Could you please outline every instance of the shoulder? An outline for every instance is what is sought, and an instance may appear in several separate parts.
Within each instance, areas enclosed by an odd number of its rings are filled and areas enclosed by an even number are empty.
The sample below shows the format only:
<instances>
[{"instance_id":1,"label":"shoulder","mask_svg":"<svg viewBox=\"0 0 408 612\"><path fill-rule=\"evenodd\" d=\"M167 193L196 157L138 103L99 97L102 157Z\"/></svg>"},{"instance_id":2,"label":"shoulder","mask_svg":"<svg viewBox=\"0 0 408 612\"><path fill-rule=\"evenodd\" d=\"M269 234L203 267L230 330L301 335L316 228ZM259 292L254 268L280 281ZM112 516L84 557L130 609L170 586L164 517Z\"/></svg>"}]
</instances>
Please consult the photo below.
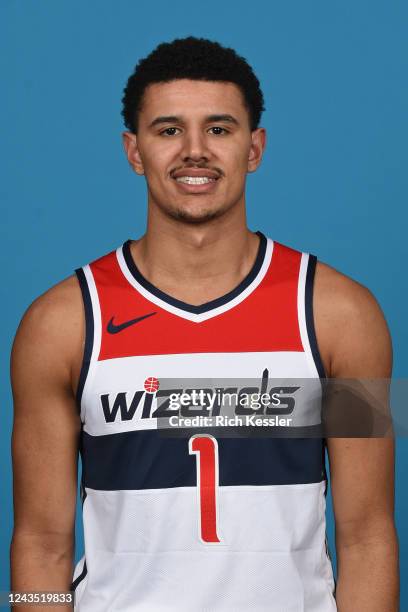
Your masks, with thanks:
<instances>
[{"instance_id":1,"label":"shoulder","mask_svg":"<svg viewBox=\"0 0 408 612\"><path fill-rule=\"evenodd\" d=\"M317 260L315 274L314 289L321 305L326 307L334 315L348 317L352 317L366 315L368 310L371 314L377 312L379 307L376 299L370 290L360 283L325 263Z\"/></svg>"},{"instance_id":2,"label":"shoulder","mask_svg":"<svg viewBox=\"0 0 408 612\"><path fill-rule=\"evenodd\" d=\"M392 356L390 335L384 315L376 298L368 288L323 262L317 262L315 273L313 307L318 345L329 376L360 377L381 376L386 377L390 375Z\"/></svg>"},{"instance_id":3,"label":"shoulder","mask_svg":"<svg viewBox=\"0 0 408 612\"><path fill-rule=\"evenodd\" d=\"M12 373L18 376L23 372L46 369L67 378L69 383L73 364L81 354L84 332L84 324L83 303L81 291L76 275L72 275L49 289L34 300L27 308L19 324L13 343L11 359Z\"/></svg>"},{"instance_id":4,"label":"shoulder","mask_svg":"<svg viewBox=\"0 0 408 612\"><path fill-rule=\"evenodd\" d=\"M63 334L64 323L70 325L77 312L82 304L81 292L76 275L72 275L52 287L35 299L27 308L20 322L18 332L39 329L48 336L52 332L58 330Z\"/></svg>"}]
</instances>

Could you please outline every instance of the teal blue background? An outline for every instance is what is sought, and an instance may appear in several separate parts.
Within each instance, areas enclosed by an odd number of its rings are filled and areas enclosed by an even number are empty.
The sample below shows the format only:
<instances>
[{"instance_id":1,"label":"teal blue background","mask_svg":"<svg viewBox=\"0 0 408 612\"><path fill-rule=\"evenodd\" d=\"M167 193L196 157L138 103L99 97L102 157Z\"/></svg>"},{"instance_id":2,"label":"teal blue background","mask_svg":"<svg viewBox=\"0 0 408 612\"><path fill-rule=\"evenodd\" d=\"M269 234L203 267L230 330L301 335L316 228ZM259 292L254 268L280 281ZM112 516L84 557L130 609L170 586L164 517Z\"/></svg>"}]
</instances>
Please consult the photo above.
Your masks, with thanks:
<instances>
[{"instance_id":1,"label":"teal blue background","mask_svg":"<svg viewBox=\"0 0 408 612\"><path fill-rule=\"evenodd\" d=\"M315 253L319 258L371 288L382 306L393 336L395 356L394 376L406 378L408 371L406 311L407 299L407 213L408 3L399 0L334 2L325 0L192 2L77 0L1 0L0 61L2 65L1 130L1 244L3 258L1 284L1 459L0 590L9 586L8 550L12 524L11 470L9 441L12 422L12 403L8 379L10 346L19 320L32 299L71 273L74 269L144 231L146 210L145 182L131 173L121 145L121 100L123 87L137 60L162 41L192 34L210 38L233 47L250 61L262 83L267 108L262 123L268 130L268 144L261 170L249 177L247 194L249 226L291 246ZM398 440L396 520L400 538L402 575L408 576L408 491L405 481L408 465L408 440ZM408 591L403 580L401 609L408 609ZM332 551L334 551L332 514L330 504L328 526ZM82 534L78 522L78 554L82 553Z\"/></svg>"}]
</instances>

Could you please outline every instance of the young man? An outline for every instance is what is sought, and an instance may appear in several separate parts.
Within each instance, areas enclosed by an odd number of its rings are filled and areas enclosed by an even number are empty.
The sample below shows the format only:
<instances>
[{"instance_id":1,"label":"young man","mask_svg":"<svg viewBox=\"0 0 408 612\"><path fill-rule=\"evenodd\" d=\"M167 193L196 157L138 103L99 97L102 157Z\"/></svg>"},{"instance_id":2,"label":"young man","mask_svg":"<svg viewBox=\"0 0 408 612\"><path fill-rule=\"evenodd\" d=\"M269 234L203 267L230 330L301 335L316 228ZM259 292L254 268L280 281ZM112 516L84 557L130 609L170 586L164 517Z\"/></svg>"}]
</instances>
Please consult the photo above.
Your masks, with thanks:
<instances>
[{"instance_id":1,"label":"young man","mask_svg":"<svg viewBox=\"0 0 408 612\"><path fill-rule=\"evenodd\" d=\"M325 441L320 438L217 437L217 429L190 431L190 436L167 437L157 430L158 388L162 379L203 378L285 378L387 378L391 372L391 341L381 310L368 290L321 262L247 228L245 209L245 176L259 167L265 146L265 130L258 126L264 102L257 78L244 59L216 43L191 37L161 45L137 66L125 89L123 114L127 130L122 134L126 155L134 171L147 179L148 217L145 235L94 261L38 298L29 308L20 324L11 357L15 412L13 443L15 490L15 526L12 544L12 589L17 590L67 590L73 581L77 609L86 612L149 610L263 610L303 612L396 612L398 604L397 541L393 518L393 443L391 439L327 438L335 516L338 575L336 591L325 539ZM85 554L72 572L78 445L83 463L82 488Z\"/></svg>"}]
</instances>

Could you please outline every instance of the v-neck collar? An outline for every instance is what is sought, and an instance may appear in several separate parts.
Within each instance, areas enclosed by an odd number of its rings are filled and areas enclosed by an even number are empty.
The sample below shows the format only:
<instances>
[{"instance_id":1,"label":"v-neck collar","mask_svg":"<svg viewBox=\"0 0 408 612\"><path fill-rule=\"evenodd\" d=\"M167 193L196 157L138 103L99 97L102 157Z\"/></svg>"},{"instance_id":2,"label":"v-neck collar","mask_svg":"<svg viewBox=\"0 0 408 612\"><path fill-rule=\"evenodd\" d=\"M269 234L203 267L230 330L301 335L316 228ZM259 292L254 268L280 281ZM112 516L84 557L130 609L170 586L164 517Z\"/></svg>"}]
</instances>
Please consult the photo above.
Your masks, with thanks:
<instances>
[{"instance_id":1,"label":"v-neck collar","mask_svg":"<svg viewBox=\"0 0 408 612\"><path fill-rule=\"evenodd\" d=\"M238 304L250 294L262 280L270 264L273 247L273 241L265 236L261 231L255 231L260 239L256 259L251 269L238 286L219 298L197 305L192 305L171 296L158 288L143 276L133 259L130 248L131 240L130 238L116 251L119 264L123 273L129 282L146 298L157 305L177 315L195 322L200 322L226 311Z\"/></svg>"}]
</instances>

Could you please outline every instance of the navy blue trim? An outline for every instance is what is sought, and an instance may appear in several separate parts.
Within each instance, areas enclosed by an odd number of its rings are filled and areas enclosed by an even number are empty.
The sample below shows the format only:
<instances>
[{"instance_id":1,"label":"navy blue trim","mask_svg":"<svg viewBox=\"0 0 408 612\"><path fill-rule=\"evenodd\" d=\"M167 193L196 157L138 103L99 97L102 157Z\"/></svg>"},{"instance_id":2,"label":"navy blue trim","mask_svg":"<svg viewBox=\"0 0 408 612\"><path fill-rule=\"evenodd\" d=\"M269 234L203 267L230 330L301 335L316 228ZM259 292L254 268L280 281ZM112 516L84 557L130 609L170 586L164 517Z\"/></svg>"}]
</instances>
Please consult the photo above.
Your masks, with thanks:
<instances>
[{"instance_id":1,"label":"navy blue trim","mask_svg":"<svg viewBox=\"0 0 408 612\"><path fill-rule=\"evenodd\" d=\"M325 482L325 488L324 493L326 502L327 504L328 484L328 480L326 466L326 449L328 454L327 440L323 438L322 449L323 456L322 458L323 474ZM330 552L328 538L327 534L327 530L325 530L325 547L326 555L332 567L333 564L332 561L332 557ZM333 594L335 598L337 584L336 583L336 579L333 572L334 585Z\"/></svg>"},{"instance_id":2,"label":"navy blue trim","mask_svg":"<svg viewBox=\"0 0 408 612\"><path fill-rule=\"evenodd\" d=\"M86 558L84 558L84 563L82 571L75 580L71 584L70 590L75 590L80 582L84 579L87 574ZM82 507L83 512L83 508L84 502L87 496L87 493L85 489L83 469L82 469L80 485L80 496ZM83 424L81 424L81 433L83 430ZM82 441L82 436L80 436L80 441ZM82 448L81 451L82 454Z\"/></svg>"},{"instance_id":3,"label":"navy blue trim","mask_svg":"<svg viewBox=\"0 0 408 612\"><path fill-rule=\"evenodd\" d=\"M80 494L82 505L82 507L87 496L87 492L86 491L83 477L81 478L80 489Z\"/></svg>"},{"instance_id":4,"label":"navy blue trim","mask_svg":"<svg viewBox=\"0 0 408 612\"><path fill-rule=\"evenodd\" d=\"M196 487L196 458L189 454L188 441L189 435L179 438L165 438L156 430L137 430L94 437L82 430L81 448L84 485L89 488L99 490L126 490L159 489L187 486ZM301 484L321 482L323 469L322 462L322 438L217 438L219 457L219 485L224 486ZM198 432L193 429L191 435Z\"/></svg>"},{"instance_id":5,"label":"navy blue trim","mask_svg":"<svg viewBox=\"0 0 408 612\"><path fill-rule=\"evenodd\" d=\"M314 278L317 259L315 255L309 255L306 278L305 293L305 310L306 326L310 345L313 358L320 378L327 378L324 367L318 347L315 330L313 311L313 292Z\"/></svg>"},{"instance_id":6,"label":"navy blue trim","mask_svg":"<svg viewBox=\"0 0 408 612\"><path fill-rule=\"evenodd\" d=\"M322 440L322 457L323 475L325 482L325 488L324 495L325 493L325 498L327 498L328 488L328 479L326 465L326 457L327 441L324 437Z\"/></svg>"},{"instance_id":7,"label":"navy blue trim","mask_svg":"<svg viewBox=\"0 0 408 612\"><path fill-rule=\"evenodd\" d=\"M80 496L82 504L82 509L85 500L87 496L87 493L85 487L84 473L83 460L83 456L84 452L83 445L84 435L83 437L84 429L84 423L81 423L81 430L79 440L79 450L81 457L81 471L80 492Z\"/></svg>"},{"instance_id":8,"label":"navy blue trim","mask_svg":"<svg viewBox=\"0 0 408 612\"><path fill-rule=\"evenodd\" d=\"M81 573L71 584L70 590L73 591L75 591L79 584L85 577L87 574L87 569L86 560L85 558L83 568Z\"/></svg>"},{"instance_id":9,"label":"navy blue trim","mask_svg":"<svg viewBox=\"0 0 408 612\"><path fill-rule=\"evenodd\" d=\"M81 290L84 305L85 315L85 342L83 358L76 395L76 400L79 412L81 408L81 400L84 387L90 364L94 339L94 321L91 297L84 271L82 268L77 268L75 272L77 276Z\"/></svg>"},{"instance_id":10,"label":"navy blue trim","mask_svg":"<svg viewBox=\"0 0 408 612\"><path fill-rule=\"evenodd\" d=\"M264 261L266 251L267 241L265 236L261 231L254 232L259 236L260 240L256 259L250 271L244 279L240 282L238 286L223 296L199 305L192 305L177 299L169 295L156 287L141 274L132 257L130 248L131 240L127 240L123 245L123 253L126 264L130 272L137 282L152 294L171 305L188 312L196 314L200 314L219 307L234 299L241 293L251 284L258 274Z\"/></svg>"}]
</instances>

